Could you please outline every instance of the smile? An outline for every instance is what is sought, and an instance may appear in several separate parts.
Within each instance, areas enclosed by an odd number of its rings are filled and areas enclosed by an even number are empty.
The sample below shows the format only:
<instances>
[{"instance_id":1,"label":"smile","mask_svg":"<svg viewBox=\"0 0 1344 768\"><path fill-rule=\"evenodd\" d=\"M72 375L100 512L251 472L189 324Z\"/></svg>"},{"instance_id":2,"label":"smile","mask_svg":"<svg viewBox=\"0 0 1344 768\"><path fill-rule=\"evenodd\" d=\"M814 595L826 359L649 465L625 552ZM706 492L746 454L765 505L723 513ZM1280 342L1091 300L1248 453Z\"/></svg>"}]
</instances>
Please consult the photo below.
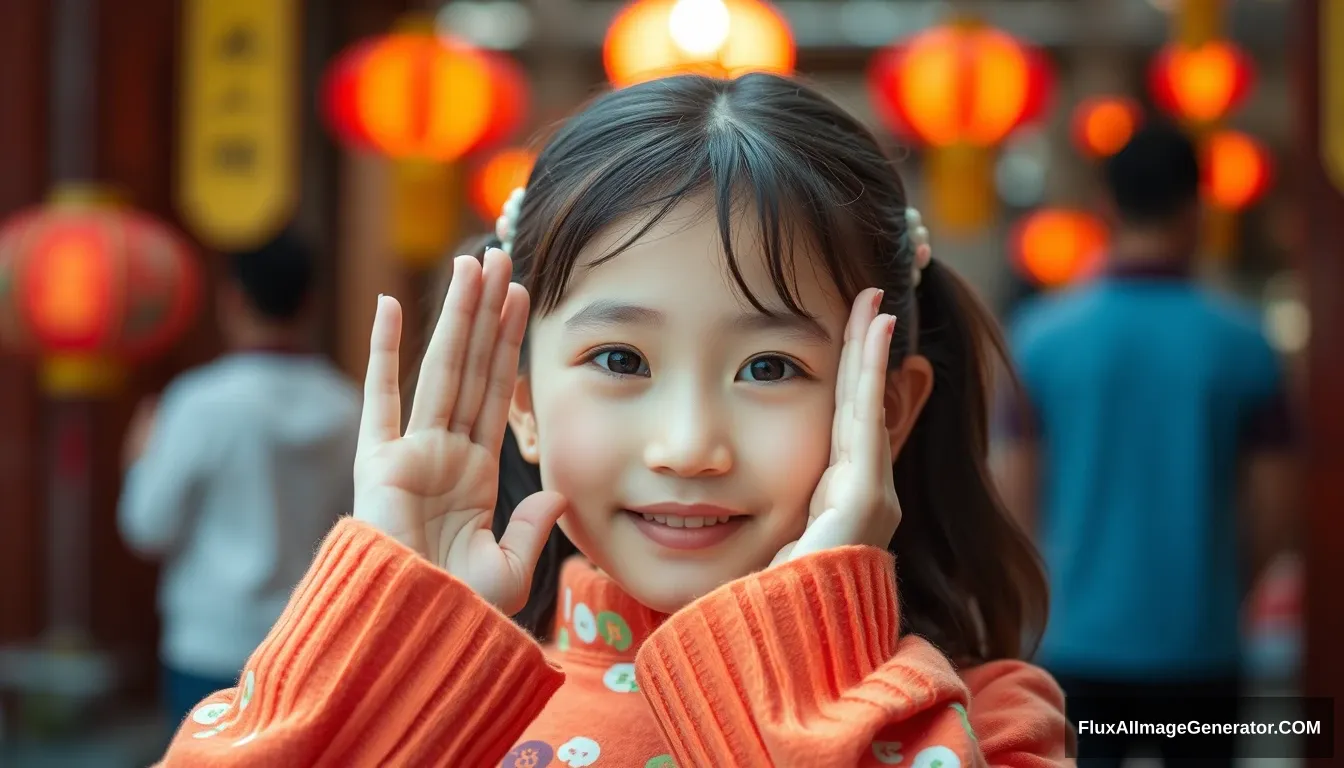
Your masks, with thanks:
<instances>
[{"instance_id":1,"label":"smile","mask_svg":"<svg viewBox=\"0 0 1344 768\"><path fill-rule=\"evenodd\" d=\"M661 504L623 510L641 533L652 542L664 548L674 550L698 550L713 547L727 540L742 527L748 517L731 509L708 505Z\"/></svg>"},{"instance_id":2,"label":"smile","mask_svg":"<svg viewBox=\"0 0 1344 768\"><path fill-rule=\"evenodd\" d=\"M727 523L731 520L731 516L708 517L689 517L647 514L640 513L644 520L674 528L697 528L713 526L722 523Z\"/></svg>"}]
</instances>

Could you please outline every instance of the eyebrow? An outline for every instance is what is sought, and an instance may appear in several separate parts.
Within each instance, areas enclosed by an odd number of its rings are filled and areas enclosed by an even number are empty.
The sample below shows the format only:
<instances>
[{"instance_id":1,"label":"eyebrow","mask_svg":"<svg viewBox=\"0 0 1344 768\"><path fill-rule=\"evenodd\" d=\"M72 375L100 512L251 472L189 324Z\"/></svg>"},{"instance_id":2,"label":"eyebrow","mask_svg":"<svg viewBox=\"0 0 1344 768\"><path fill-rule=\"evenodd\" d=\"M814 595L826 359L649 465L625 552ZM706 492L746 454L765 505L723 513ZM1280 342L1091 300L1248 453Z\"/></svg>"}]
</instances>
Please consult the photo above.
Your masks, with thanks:
<instances>
[{"instance_id":1,"label":"eyebrow","mask_svg":"<svg viewBox=\"0 0 1344 768\"><path fill-rule=\"evenodd\" d=\"M662 312L650 308L606 300L598 300L589 304L566 320L565 327L567 332L576 333L607 329L622 325L662 325L666 319ZM770 315L751 312L742 314L727 321L726 326L749 332L773 331L782 332L802 343L830 345L834 340L824 327L813 319L786 312Z\"/></svg>"}]
</instances>

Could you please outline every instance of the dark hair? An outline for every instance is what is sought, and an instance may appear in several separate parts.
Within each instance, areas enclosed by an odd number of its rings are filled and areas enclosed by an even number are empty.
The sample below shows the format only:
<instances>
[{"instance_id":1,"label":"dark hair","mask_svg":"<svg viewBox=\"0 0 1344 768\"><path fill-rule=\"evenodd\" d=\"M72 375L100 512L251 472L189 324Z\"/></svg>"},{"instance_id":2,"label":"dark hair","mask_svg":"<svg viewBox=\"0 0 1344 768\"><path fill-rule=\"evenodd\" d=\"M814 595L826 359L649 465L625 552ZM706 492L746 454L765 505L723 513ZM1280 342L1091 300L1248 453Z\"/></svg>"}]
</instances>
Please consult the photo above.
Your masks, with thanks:
<instances>
[{"instance_id":1,"label":"dark hair","mask_svg":"<svg viewBox=\"0 0 1344 768\"><path fill-rule=\"evenodd\" d=\"M1108 191L1122 219L1131 224L1158 224L1165 223L1192 209L1198 202L1200 175L1198 154L1194 142L1176 126L1161 121L1147 123L1136 132L1121 150L1105 160L1103 169Z\"/></svg>"},{"instance_id":2,"label":"dark hair","mask_svg":"<svg viewBox=\"0 0 1344 768\"><path fill-rule=\"evenodd\" d=\"M851 301L863 287L876 285L886 290L882 310L900 319L890 358L894 368L915 348L929 359L936 375L933 391L895 465L895 484L903 506L903 520L890 545L899 562L904 629L926 636L957 661L1017 657L1041 635L1047 612L1046 582L1035 550L998 498L987 468L987 404L992 352L1007 360L992 318L957 275L935 262L925 270L918 290L911 279L913 249L906 233L904 186L870 132L826 98L797 80L754 73L730 81L686 74L603 94L562 125L540 154L527 188L513 251L515 279L529 289L538 315L556 308L582 248L605 228L631 214L653 212L653 218L603 259L615 258L680 201L704 191L713 196L728 267L744 297L760 311L768 311L746 287L731 247L732 204L745 194L754 204L773 282L788 311L800 314L790 252L796 237L809 237L834 281ZM577 550L557 528L551 535L538 564L528 602L514 620L540 638L551 632L561 563ZM522 458L510 434L502 452L494 531L500 535L516 504L542 487L539 469Z\"/></svg>"},{"instance_id":3,"label":"dark hair","mask_svg":"<svg viewBox=\"0 0 1344 768\"><path fill-rule=\"evenodd\" d=\"M229 254L230 277L239 285L249 304L265 318L276 321L286 321L294 319L304 307L312 285L314 268L310 252L293 234L286 232L257 248Z\"/></svg>"}]
</instances>

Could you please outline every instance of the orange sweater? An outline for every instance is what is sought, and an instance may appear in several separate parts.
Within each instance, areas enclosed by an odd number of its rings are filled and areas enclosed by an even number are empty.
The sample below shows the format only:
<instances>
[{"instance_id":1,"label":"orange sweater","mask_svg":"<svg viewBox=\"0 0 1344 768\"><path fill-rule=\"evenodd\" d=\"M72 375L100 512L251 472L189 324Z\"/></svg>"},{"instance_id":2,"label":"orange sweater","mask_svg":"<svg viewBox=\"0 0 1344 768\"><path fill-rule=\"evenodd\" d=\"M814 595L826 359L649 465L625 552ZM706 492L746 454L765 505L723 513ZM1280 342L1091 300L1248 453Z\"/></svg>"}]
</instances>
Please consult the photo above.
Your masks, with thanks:
<instances>
[{"instance_id":1,"label":"orange sweater","mask_svg":"<svg viewBox=\"0 0 1344 768\"><path fill-rule=\"evenodd\" d=\"M529 768L604 768L807 766L1044 766L1064 763L1065 727L1062 693L1047 674L1025 663L1005 660L957 673L936 649L918 636L898 637L899 618L891 555L875 548L853 547L816 554L731 582L668 618L651 613L581 559L565 564L554 646L544 649L466 586L373 528L345 519L331 533L280 621L248 661L238 687L211 695L184 721L161 764L165 766L425 766Z\"/></svg>"}]
</instances>

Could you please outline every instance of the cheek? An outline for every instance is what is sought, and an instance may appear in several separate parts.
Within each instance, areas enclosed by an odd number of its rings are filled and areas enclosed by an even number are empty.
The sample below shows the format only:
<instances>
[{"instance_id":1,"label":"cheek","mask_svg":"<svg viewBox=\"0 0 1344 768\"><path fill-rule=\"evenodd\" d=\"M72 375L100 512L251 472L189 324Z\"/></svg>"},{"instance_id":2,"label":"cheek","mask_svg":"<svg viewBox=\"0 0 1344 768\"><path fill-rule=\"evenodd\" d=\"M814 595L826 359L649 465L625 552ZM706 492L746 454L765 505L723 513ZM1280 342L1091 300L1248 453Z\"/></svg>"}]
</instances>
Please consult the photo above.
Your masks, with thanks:
<instances>
[{"instance_id":1,"label":"cheek","mask_svg":"<svg viewBox=\"0 0 1344 768\"><path fill-rule=\"evenodd\" d=\"M544 486L565 496L578 514L589 513L613 496L612 484L621 477L625 455L621 426L622 422L609 403L594 397L590 389L582 386L563 386L555 388L545 402L537 402L538 429L541 471Z\"/></svg>"},{"instance_id":2,"label":"cheek","mask_svg":"<svg viewBox=\"0 0 1344 768\"><path fill-rule=\"evenodd\" d=\"M833 419L832 403L829 397L819 395L791 405L786 416L774 409L743 409L739 434L747 439L738 440L739 459L752 476L757 487L769 493L776 509L789 509L805 516L810 497L829 462L830 437Z\"/></svg>"}]
</instances>

